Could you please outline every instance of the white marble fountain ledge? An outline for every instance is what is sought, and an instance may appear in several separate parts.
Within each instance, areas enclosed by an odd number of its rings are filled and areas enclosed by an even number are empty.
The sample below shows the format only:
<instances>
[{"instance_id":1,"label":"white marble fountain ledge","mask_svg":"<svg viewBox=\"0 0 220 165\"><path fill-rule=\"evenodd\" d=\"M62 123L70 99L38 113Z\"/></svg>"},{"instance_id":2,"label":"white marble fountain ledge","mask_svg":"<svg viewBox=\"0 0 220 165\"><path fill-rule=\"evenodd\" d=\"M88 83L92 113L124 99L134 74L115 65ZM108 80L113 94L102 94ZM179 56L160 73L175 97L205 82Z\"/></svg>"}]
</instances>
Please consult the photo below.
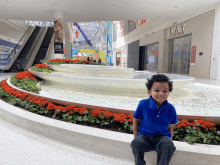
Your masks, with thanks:
<instances>
[{"instance_id":1,"label":"white marble fountain ledge","mask_svg":"<svg viewBox=\"0 0 220 165\"><path fill-rule=\"evenodd\" d=\"M121 109L127 110L131 110L135 111L138 104L140 100L146 98L141 98L124 96L120 96L100 94L96 94L83 92L75 91L66 87L64 87L53 85L49 85L41 84L42 92L46 93L54 98L62 100L91 105ZM206 85L195 83L193 91L195 95L193 97L189 97L175 100L175 99L171 100L167 100L174 105L176 109L178 115L209 116L220 116L220 86L216 86ZM145 90L147 89L142 89Z\"/></svg>"}]
</instances>

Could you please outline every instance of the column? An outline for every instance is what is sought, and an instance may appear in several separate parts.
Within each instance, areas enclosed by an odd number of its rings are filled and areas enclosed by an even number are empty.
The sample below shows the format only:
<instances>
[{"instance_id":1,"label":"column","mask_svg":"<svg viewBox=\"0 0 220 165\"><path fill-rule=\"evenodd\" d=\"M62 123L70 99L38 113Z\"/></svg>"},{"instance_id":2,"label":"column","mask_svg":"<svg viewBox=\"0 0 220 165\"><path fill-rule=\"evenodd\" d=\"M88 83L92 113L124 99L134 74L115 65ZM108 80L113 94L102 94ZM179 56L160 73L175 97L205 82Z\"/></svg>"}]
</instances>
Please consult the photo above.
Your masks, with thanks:
<instances>
[{"instance_id":1,"label":"column","mask_svg":"<svg viewBox=\"0 0 220 165\"><path fill-rule=\"evenodd\" d=\"M65 58L67 59L71 59L71 52L70 39L70 33L65 33Z\"/></svg>"},{"instance_id":2,"label":"column","mask_svg":"<svg viewBox=\"0 0 220 165\"><path fill-rule=\"evenodd\" d=\"M54 43L54 58L57 58L64 59L63 48L64 35L63 34L63 11L61 10L55 9L54 12L54 28L55 32Z\"/></svg>"},{"instance_id":3,"label":"column","mask_svg":"<svg viewBox=\"0 0 220 165\"><path fill-rule=\"evenodd\" d=\"M124 36L128 34L129 29L128 24L128 20L125 20L124 23Z\"/></svg>"},{"instance_id":4,"label":"column","mask_svg":"<svg viewBox=\"0 0 220 165\"><path fill-rule=\"evenodd\" d=\"M220 66L220 49L219 45L220 41L220 30L219 32L220 26L220 3L217 3L215 6L215 12L214 23L213 34L212 51L211 59L210 74L210 79L215 79L220 80L220 70L219 72Z\"/></svg>"}]
</instances>

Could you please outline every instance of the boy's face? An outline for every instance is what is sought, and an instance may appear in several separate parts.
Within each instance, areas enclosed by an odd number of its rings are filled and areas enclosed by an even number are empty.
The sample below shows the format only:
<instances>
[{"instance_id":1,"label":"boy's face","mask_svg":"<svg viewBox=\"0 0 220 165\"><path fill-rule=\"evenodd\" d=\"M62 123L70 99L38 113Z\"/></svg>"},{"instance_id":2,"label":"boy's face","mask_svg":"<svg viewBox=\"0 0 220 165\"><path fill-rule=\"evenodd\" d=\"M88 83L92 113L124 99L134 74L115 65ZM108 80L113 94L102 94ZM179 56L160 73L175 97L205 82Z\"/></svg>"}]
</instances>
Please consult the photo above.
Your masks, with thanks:
<instances>
[{"instance_id":1,"label":"boy's face","mask_svg":"<svg viewBox=\"0 0 220 165\"><path fill-rule=\"evenodd\" d=\"M151 96L158 106L159 106L165 101L166 101L169 95L169 86L168 82L161 83L159 82L154 82L151 89L152 90L148 90L148 94Z\"/></svg>"}]
</instances>

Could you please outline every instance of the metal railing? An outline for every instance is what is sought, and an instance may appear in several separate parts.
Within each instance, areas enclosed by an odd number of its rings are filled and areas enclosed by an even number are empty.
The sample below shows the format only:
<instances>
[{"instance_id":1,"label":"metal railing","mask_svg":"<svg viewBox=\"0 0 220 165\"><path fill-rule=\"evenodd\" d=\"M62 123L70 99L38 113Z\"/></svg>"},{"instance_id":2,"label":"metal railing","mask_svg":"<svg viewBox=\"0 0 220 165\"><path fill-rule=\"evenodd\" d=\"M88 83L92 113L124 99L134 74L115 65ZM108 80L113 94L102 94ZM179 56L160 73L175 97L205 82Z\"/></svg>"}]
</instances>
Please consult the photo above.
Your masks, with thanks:
<instances>
[{"instance_id":1,"label":"metal railing","mask_svg":"<svg viewBox=\"0 0 220 165\"><path fill-rule=\"evenodd\" d=\"M55 37L54 33L55 35L55 30L54 30L51 38L49 46L47 50L47 52L45 58L42 60L39 61L43 64L44 63L50 59L50 55L52 52L50 51L52 51L54 46L54 42L53 42Z\"/></svg>"}]
</instances>

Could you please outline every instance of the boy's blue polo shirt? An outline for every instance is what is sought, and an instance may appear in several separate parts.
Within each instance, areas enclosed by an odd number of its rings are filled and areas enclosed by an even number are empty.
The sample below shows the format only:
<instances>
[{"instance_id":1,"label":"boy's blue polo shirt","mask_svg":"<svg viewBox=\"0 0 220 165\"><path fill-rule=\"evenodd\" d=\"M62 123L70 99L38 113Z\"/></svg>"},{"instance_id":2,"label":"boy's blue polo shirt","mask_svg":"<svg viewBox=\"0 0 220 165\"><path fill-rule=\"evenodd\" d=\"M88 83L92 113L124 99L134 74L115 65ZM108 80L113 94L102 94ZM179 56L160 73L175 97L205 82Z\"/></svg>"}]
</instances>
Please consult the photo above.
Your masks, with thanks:
<instances>
[{"instance_id":1,"label":"boy's blue polo shirt","mask_svg":"<svg viewBox=\"0 0 220 165\"><path fill-rule=\"evenodd\" d=\"M151 96L147 99L145 99L140 101L136 110L133 115L133 117L137 119L141 119L138 135L141 134L147 135L158 134L158 133L166 136L170 138L171 138L171 134L168 129L169 124L174 124L178 123L177 118L176 111L173 105L169 103L168 103L167 99L163 104L161 104L160 108L157 107Z\"/></svg>"}]
</instances>

